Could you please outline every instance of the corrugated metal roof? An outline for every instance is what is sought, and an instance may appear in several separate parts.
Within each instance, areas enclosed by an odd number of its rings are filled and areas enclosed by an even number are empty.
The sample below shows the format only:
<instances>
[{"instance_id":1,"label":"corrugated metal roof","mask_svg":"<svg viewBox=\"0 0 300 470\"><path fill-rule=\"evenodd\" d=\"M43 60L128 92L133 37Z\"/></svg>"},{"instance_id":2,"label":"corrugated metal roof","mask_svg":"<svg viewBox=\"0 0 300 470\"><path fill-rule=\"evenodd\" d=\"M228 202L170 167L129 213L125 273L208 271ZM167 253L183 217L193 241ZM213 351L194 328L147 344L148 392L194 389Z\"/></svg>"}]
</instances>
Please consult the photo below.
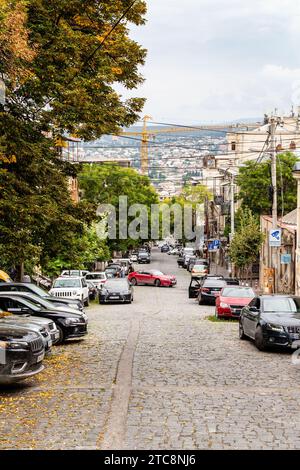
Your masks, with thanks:
<instances>
[{"instance_id":1,"label":"corrugated metal roof","mask_svg":"<svg viewBox=\"0 0 300 470\"><path fill-rule=\"evenodd\" d=\"M296 225L297 223L297 209L294 210L287 214L283 217L282 222L287 224Z\"/></svg>"}]
</instances>

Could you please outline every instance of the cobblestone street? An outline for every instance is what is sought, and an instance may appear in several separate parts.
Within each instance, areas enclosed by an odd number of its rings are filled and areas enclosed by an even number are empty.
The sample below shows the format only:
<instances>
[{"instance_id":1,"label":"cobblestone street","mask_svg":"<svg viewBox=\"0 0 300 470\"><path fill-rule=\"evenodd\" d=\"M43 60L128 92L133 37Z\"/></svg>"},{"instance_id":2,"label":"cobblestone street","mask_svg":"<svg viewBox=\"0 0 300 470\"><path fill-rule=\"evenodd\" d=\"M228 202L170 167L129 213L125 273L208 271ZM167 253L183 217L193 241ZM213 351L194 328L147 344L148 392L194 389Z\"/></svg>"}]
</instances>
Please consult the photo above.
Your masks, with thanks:
<instances>
[{"instance_id":1,"label":"cobblestone street","mask_svg":"<svg viewBox=\"0 0 300 470\"><path fill-rule=\"evenodd\" d=\"M240 341L236 322L211 322L206 317L214 313L214 307L199 306L196 301L188 299L187 290L190 278L189 272L177 268L176 258L153 250L151 267L177 276L178 284L175 288L135 287L135 298L132 305L93 305L87 309L89 320L89 334L85 339L53 348L53 354L45 363L46 369L40 376L17 386L0 390L0 449L117 449L289 449L300 448L300 367L292 364L290 352L259 352L250 341Z\"/></svg>"}]
</instances>

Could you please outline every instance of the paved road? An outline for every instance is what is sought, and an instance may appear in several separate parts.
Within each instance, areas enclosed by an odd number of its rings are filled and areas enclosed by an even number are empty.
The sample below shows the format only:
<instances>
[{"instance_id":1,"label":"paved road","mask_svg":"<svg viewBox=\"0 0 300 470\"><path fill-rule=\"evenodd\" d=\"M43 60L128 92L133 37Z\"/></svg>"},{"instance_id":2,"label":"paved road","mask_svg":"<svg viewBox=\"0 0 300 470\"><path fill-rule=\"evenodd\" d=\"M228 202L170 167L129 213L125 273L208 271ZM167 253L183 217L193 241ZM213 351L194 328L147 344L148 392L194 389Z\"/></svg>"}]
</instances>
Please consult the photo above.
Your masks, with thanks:
<instances>
[{"instance_id":1,"label":"paved road","mask_svg":"<svg viewBox=\"0 0 300 470\"><path fill-rule=\"evenodd\" d=\"M229 322L213 323L206 318L214 312L212 307L199 306L195 301L187 299L188 273L176 267L176 258L155 251L153 255L152 266L177 275L179 285L175 288L135 287L135 302L131 305L95 305L89 308L90 334L85 340L54 348L54 354L47 362L46 372L26 384L0 392L0 448L97 449L250 449L254 448L277 449L300 448L300 368L291 364L291 354L279 352L258 352L252 343L238 340L237 324Z\"/></svg>"}]
</instances>

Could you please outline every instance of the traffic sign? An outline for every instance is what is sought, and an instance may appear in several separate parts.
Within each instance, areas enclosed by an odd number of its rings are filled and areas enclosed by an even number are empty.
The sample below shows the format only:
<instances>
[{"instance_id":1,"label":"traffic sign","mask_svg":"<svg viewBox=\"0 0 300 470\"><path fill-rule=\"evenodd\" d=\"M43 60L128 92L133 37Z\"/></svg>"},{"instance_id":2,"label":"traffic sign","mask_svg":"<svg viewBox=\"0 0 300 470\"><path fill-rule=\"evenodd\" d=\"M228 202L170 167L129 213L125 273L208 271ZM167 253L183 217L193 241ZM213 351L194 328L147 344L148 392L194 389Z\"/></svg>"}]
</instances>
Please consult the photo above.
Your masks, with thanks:
<instances>
[{"instance_id":1,"label":"traffic sign","mask_svg":"<svg viewBox=\"0 0 300 470\"><path fill-rule=\"evenodd\" d=\"M269 233L269 246L272 247L280 247L281 245L282 232L281 228L277 228L275 229L271 229Z\"/></svg>"},{"instance_id":2,"label":"traffic sign","mask_svg":"<svg viewBox=\"0 0 300 470\"><path fill-rule=\"evenodd\" d=\"M214 240L209 240L208 245L208 251L211 252L215 252L219 250L220 248L220 240L218 239L212 239Z\"/></svg>"}]
</instances>

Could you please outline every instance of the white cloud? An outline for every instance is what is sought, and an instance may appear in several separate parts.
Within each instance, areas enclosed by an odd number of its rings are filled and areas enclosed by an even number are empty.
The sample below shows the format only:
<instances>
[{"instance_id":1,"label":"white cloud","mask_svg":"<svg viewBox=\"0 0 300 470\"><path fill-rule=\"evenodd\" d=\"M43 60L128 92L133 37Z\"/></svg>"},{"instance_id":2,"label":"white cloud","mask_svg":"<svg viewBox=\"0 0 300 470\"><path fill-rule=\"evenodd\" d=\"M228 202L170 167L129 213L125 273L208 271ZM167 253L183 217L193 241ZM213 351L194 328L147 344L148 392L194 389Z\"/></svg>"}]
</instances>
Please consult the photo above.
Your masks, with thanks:
<instances>
[{"instance_id":1,"label":"white cloud","mask_svg":"<svg viewBox=\"0 0 300 470\"><path fill-rule=\"evenodd\" d=\"M138 96L146 96L148 100L145 111L157 119L180 122L214 121L262 115L265 111L277 107L288 109L295 96L294 89L300 77L300 55L299 51L300 29L300 0L252 0L248 3L244 0L184 0L148 0L149 10L147 27L133 28L133 36L149 50L147 64L143 71L146 81L138 92Z\"/></svg>"}]
</instances>

